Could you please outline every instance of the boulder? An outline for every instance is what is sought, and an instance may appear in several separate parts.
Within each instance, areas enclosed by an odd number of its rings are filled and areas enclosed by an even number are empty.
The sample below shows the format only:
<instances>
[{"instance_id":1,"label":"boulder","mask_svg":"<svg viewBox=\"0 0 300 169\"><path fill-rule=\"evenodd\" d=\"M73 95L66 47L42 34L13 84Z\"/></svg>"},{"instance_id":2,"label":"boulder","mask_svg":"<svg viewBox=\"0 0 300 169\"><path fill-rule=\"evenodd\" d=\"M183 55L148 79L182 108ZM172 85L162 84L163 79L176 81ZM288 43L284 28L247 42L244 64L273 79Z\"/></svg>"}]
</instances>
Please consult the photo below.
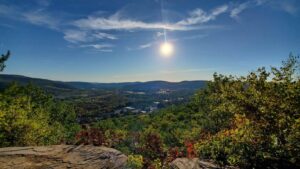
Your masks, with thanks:
<instances>
[{"instance_id":1,"label":"boulder","mask_svg":"<svg viewBox=\"0 0 300 169\"><path fill-rule=\"evenodd\" d=\"M0 148L0 168L3 169L46 169L56 169L71 168L82 169L80 168L89 169L120 169L125 167L127 159L125 155L115 149L103 147L99 147L88 145L75 146L69 145L55 145L51 146L29 147L14 147Z\"/></svg>"}]
</instances>

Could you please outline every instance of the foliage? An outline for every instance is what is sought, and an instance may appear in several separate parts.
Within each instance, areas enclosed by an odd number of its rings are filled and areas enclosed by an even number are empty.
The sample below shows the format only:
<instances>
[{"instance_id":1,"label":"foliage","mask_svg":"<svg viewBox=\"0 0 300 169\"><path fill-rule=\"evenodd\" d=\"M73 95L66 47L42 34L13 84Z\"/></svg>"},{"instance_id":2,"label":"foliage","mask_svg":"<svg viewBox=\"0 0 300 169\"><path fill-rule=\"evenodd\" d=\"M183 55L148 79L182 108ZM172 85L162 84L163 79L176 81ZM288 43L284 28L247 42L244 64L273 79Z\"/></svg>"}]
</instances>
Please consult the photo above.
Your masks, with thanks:
<instances>
[{"instance_id":1,"label":"foliage","mask_svg":"<svg viewBox=\"0 0 300 169\"><path fill-rule=\"evenodd\" d=\"M143 156L141 155L128 155L127 165L126 168L131 169L142 169L143 165Z\"/></svg>"},{"instance_id":2,"label":"foliage","mask_svg":"<svg viewBox=\"0 0 300 169\"><path fill-rule=\"evenodd\" d=\"M73 138L79 127L76 123L76 118L75 113L71 106L61 102L56 101L55 99L40 89L32 85L24 86L20 86L16 84L12 84L0 94L0 146L14 146L37 145L57 144L63 142L69 142L73 140Z\"/></svg>"},{"instance_id":3,"label":"foliage","mask_svg":"<svg viewBox=\"0 0 300 169\"><path fill-rule=\"evenodd\" d=\"M207 98L214 97L217 99L212 106L209 104L203 107L211 110L207 113L228 114L230 115L226 123L220 123L221 125L216 132L213 137L203 140L198 143L198 151L201 157L213 158L223 164L229 164L242 166L244 168L256 168L268 165L273 166L285 161L287 163L299 163L299 153L295 153L295 149L299 146L300 140L296 133L299 129L298 123L300 115L300 104L299 100L300 94L300 82L295 73L298 66L297 57L291 56L279 69L272 66L271 71L267 71L265 68L261 68L245 77L234 78L232 76L214 75L214 81L208 86L214 86L214 90L207 89ZM272 163L268 162L272 159Z\"/></svg>"},{"instance_id":4,"label":"foliage","mask_svg":"<svg viewBox=\"0 0 300 169\"><path fill-rule=\"evenodd\" d=\"M81 130L78 134L77 132L76 138L76 142L79 144L84 144L86 145L91 144L96 146L100 146L105 144L106 141L105 138L104 132L102 130L94 128L89 129Z\"/></svg>"}]
</instances>

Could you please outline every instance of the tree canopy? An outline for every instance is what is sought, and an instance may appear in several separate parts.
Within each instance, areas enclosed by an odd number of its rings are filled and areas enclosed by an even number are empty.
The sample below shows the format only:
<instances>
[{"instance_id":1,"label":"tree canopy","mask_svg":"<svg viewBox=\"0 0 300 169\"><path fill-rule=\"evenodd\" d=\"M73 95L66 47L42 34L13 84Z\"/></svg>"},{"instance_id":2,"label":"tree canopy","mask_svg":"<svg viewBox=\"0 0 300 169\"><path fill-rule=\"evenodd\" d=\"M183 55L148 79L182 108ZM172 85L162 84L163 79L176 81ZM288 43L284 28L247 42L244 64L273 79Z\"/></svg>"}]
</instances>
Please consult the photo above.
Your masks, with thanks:
<instances>
[{"instance_id":1,"label":"tree canopy","mask_svg":"<svg viewBox=\"0 0 300 169\"><path fill-rule=\"evenodd\" d=\"M58 101L41 89L30 84L26 86L21 86L15 83L13 83L0 94L0 146L15 146L38 145L42 145L55 144L65 142L72 142L76 133L78 132L79 128L78 124L76 122L76 115L73 106L72 106L61 101Z\"/></svg>"}]
</instances>

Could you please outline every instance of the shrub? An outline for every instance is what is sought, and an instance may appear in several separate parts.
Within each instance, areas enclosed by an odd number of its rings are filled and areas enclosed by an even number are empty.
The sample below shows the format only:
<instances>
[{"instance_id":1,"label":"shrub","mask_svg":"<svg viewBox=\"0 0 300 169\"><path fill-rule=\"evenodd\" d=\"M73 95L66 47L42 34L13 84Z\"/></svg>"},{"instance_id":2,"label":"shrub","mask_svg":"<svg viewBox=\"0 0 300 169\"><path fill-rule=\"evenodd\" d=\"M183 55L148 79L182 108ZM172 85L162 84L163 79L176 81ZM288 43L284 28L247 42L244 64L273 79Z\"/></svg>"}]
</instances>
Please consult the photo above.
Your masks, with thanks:
<instances>
[{"instance_id":1,"label":"shrub","mask_svg":"<svg viewBox=\"0 0 300 169\"><path fill-rule=\"evenodd\" d=\"M142 169L143 165L143 156L139 155L128 155L127 165L126 168L131 169Z\"/></svg>"}]
</instances>

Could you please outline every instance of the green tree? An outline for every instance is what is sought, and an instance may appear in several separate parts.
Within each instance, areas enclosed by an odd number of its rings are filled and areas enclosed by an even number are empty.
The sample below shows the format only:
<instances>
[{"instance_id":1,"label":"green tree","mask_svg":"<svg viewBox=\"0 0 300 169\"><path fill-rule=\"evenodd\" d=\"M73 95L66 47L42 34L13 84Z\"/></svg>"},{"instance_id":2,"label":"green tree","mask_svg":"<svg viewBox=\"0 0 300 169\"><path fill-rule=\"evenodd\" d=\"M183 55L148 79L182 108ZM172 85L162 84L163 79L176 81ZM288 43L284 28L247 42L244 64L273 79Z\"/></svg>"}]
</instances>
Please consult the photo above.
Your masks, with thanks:
<instances>
[{"instance_id":1,"label":"green tree","mask_svg":"<svg viewBox=\"0 0 300 169\"><path fill-rule=\"evenodd\" d=\"M13 83L0 94L0 146L14 146L37 145L44 145L62 143L60 142L74 140L75 133L79 130L79 126L76 123L75 111L66 104L56 100L51 96L42 90L32 85L24 86L20 86L15 83Z\"/></svg>"},{"instance_id":2,"label":"green tree","mask_svg":"<svg viewBox=\"0 0 300 169\"><path fill-rule=\"evenodd\" d=\"M0 58L0 72L2 72L6 66L5 63L8 59L10 56L10 51L6 51L8 52L6 54L2 54Z\"/></svg>"},{"instance_id":3,"label":"green tree","mask_svg":"<svg viewBox=\"0 0 300 169\"><path fill-rule=\"evenodd\" d=\"M203 140L197 145L201 156L212 158L224 164L228 164L238 165L245 168L256 168L268 165L274 167L279 164L290 163L296 164L299 163L299 152L294 151L299 149L300 142L298 133L299 129L300 107L300 82L298 78L297 71L299 67L298 57L291 55L288 60L283 62L282 67L278 68L272 66L269 72L264 67L257 70L244 77L236 77L219 75L215 74L214 79L211 85L214 86L213 90L205 89L206 93L204 98L200 93L198 100L202 109L209 110L207 116L210 117L217 113L221 118L226 117L223 122L212 125L217 129L213 136L206 140ZM210 98L215 98L212 100L206 101Z\"/></svg>"}]
</instances>

